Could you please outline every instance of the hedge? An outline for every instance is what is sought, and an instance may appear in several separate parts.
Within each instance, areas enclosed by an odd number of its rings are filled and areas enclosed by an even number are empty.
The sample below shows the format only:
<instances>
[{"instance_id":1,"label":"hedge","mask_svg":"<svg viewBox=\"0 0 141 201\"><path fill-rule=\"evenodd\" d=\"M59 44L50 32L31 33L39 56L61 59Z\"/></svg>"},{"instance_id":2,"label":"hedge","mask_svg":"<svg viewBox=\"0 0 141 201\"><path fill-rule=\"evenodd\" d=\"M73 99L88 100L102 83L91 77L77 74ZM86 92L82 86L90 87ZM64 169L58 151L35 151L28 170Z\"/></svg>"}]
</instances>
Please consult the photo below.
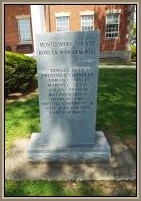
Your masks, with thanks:
<instances>
[{"instance_id":1,"label":"hedge","mask_svg":"<svg viewBox=\"0 0 141 201\"><path fill-rule=\"evenodd\" d=\"M131 57L134 61L136 58L136 45L132 45L131 50Z\"/></svg>"},{"instance_id":2,"label":"hedge","mask_svg":"<svg viewBox=\"0 0 141 201\"><path fill-rule=\"evenodd\" d=\"M26 92L26 91L31 83L36 73L36 60L30 57L26 56L22 54L15 53L7 51L5 51L5 96L7 96L11 93L19 92L23 93Z\"/></svg>"}]
</instances>

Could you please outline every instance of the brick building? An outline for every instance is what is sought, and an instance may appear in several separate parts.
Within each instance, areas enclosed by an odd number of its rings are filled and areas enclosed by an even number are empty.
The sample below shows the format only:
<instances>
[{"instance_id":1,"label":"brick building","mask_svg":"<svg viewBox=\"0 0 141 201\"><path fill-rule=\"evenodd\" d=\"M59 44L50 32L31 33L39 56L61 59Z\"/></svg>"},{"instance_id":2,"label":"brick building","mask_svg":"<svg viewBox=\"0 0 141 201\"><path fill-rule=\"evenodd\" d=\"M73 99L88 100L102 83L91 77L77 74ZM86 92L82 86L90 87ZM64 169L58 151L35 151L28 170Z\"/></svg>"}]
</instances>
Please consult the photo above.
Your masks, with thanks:
<instances>
[{"instance_id":1,"label":"brick building","mask_svg":"<svg viewBox=\"0 0 141 201\"><path fill-rule=\"evenodd\" d=\"M30 53L34 51L33 42L35 39L35 34L38 33L66 31L75 31L100 30L100 58L113 57L121 57L126 59L130 59L130 49L132 30L132 25L134 17L134 5L5 5L5 48L14 51L25 53Z\"/></svg>"}]
</instances>

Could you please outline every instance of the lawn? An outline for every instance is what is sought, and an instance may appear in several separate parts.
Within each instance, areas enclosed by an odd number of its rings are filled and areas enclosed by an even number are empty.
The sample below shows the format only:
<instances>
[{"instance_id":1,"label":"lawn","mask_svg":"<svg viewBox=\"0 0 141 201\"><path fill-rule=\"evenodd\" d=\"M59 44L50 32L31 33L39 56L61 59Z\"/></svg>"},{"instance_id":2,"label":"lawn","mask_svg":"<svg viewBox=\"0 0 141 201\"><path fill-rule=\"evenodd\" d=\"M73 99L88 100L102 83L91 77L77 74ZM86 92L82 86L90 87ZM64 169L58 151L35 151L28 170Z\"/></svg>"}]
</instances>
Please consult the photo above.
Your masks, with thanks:
<instances>
[{"instance_id":1,"label":"lawn","mask_svg":"<svg viewBox=\"0 0 141 201\"><path fill-rule=\"evenodd\" d=\"M69 182L57 181L44 181L38 180L40 181L16 181L18 182L12 181L6 181L6 187L5 196L25 196L23 197L30 196L59 196L63 197L74 196L91 196L95 197L104 196L136 196L136 182L134 182L128 181L130 182L122 181L118 182L114 181L108 181L110 182L104 181L76 181Z\"/></svg>"},{"instance_id":2,"label":"lawn","mask_svg":"<svg viewBox=\"0 0 141 201\"><path fill-rule=\"evenodd\" d=\"M136 69L99 69L98 101L97 110L97 116L96 129L104 132L106 136L114 135L120 137L123 141L136 139ZM7 103L5 109L5 144L6 156L7 156L11 148L14 141L19 138L23 138L30 137L33 132L40 132L39 109L38 95L34 95L29 98L27 98L23 101L19 101L17 100L11 103ZM25 195L40 196L102 196L106 195L105 191L101 190L101 186L97 187L93 185L87 185L87 182L70 183L55 181L57 182L41 181L32 182L30 181L19 182L11 181L6 181L6 196L27 196ZM127 187L123 193L130 196L134 196L134 192L130 189L130 191ZM132 184L133 186L136 184ZM117 196L121 193L117 194Z\"/></svg>"},{"instance_id":3,"label":"lawn","mask_svg":"<svg viewBox=\"0 0 141 201\"><path fill-rule=\"evenodd\" d=\"M100 59L99 63L105 65L128 65L128 67L135 65L135 64L132 63L136 61L135 59L132 61L128 61L118 58L107 58L109 59L103 58L105 59ZM135 53L135 50L134 49L136 48L132 48Z\"/></svg>"},{"instance_id":4,"label":"lawn","mask_svg":"<svg viewBox=\"0 0 141 201\"><path fill-rule=\"evenodd\" d=\"M39 180L41 181L28 181L20 182L22 181L17 182L9 181L6 182L6 194L10 196L14 195L15 196L27 196L25 195L32 196L88 196L86 195L93 196L102 196L103 194L99 188L92 188L91 184L88 182L71 182L53 181L43 181ZM87 187L86 185L87 183Z\"/></svg>"},{"instance_id":5,"label":"lawn","mask_svg":"<svg viewBox=\"0 0 141 201\"><path fill-rule=\"evenodd\" d=\"M106 133L113 133L111 134L121 137L119 138L135 137L136 135L136 70L134 69L100 69L99 74L98 100L97 117L97 130L102 130Z\"/></svg>"}]
</instances>

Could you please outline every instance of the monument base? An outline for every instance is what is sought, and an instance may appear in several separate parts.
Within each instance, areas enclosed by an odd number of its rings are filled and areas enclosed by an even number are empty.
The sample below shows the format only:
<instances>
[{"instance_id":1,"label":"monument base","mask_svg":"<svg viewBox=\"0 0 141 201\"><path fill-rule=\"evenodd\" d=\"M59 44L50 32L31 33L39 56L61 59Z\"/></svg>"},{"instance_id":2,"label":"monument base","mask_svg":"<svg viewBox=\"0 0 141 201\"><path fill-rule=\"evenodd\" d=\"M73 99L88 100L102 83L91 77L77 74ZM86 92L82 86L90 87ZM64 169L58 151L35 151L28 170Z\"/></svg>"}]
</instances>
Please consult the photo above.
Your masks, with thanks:
<instances>
[{"instance_id":1,"label":"monument base","mask_svg":"<svg viewBox=\"0 0 141 201\"><path fill-rule=\"evenodd\" d=\"M38 143L41 136L39 133L33 133L31 137L31 138L27 152L28 152L28 160L32 162L42 161L51 162L96 162L100 161L102 162L109 161L109 160L111 156L110 147L102 131L96 131L95 142L95 144L79 145L73 145L68 147L62 148L57 148L47 145Z\"/></svg>"}]
</instances>

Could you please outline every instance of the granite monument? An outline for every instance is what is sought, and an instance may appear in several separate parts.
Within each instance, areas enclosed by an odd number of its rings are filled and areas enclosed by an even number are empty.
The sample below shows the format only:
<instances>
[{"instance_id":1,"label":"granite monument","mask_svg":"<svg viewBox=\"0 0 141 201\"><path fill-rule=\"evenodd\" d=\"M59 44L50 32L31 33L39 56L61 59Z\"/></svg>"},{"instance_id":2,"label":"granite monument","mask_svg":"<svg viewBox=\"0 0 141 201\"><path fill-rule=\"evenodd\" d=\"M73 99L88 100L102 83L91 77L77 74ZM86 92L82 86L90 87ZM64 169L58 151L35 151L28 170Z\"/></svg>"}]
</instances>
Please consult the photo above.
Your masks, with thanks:
<instances>
[{"instance_id":1,"label":"granite monument","mask_svg":"<svg viewBox=\"0 0 141 201\"><path fill-rule=\"evenodd\" d=\"M102 161L108 161L110 157L110 148L106 139L102 131L96 131L96 125L97 97L98 73L99 51L99 31L89 31L83 32L65 32L55 33L37 34L36 41L37 72L38 76L39 96L40 117L41 129L41 133L33 133L30 140L28 150L28 155L29 161L69 162Z\"/></svg>"}]
</instances>

